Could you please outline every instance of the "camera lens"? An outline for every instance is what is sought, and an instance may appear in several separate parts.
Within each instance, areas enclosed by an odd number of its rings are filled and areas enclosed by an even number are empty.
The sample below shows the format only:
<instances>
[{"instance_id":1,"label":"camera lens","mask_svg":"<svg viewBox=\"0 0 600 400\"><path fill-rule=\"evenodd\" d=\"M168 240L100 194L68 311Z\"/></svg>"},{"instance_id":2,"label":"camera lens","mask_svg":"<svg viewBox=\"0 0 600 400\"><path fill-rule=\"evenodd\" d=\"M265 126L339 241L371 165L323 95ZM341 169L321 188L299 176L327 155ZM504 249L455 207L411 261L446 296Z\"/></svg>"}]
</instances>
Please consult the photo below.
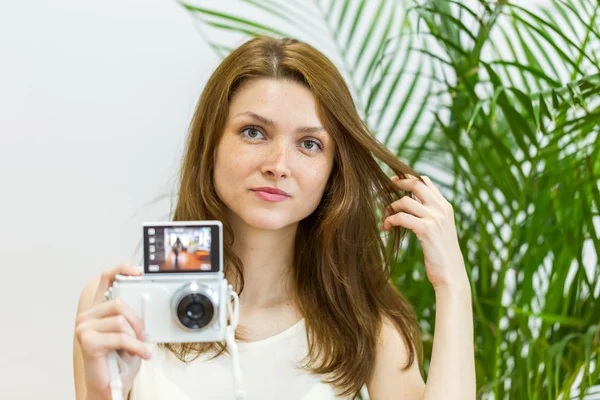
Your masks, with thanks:
<instances>
[{"instance_id":1,"label":"camera lens","mask_svg":"<svg viewBox=\"0 0 600 400\"><path fill-rule=\"evenodd\" d=\"M201 319L204 314L204 310L202 306L201 305L197 303L193 303L188 306L187 315L190 319L192 319L196 320Z\"/></svg>"},{"instance_id":2,"label":"camera lens","mask_svg":"<svg viewBox=\"0 0 600 400\"><path fill-rule=\"evenodd\" d=\"M176 309L177 317L183 326L190 329L202 329L212 321L214 314L214 306L211 300L206 295L199 293L192 293L184 296L179 302Z\"/></svg>"}]
</instances>

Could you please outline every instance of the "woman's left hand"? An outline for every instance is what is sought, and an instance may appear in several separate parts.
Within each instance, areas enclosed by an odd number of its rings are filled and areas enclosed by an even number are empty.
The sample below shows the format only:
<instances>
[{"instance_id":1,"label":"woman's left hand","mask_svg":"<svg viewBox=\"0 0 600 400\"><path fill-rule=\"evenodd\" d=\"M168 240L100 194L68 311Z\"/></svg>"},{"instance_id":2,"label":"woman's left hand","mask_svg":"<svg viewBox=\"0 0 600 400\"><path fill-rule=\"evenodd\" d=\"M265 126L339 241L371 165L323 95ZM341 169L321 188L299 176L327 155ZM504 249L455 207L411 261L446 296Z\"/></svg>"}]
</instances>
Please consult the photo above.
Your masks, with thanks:
<instances>
[{"instance_id":1,"label":"woman's left hand","mask_svg":"<svg viewBox=\"0 0 600 400\"><path fill-rule=\"evenodd\" d=\"M407 179L400 179L395 176L391 178L395 185L401 190L414 193L415 198L405 196L389 205L385 211L382 229L386 231L395 226L401 226L413 231L420 242L424 255L425 268L429 280L436 289L443 287L458 285L462 286L469 285L463 258L458 241L454 218L453 206L447 201L429 178L425 176L422 177L425 183L412 176Z\"/></svg>"}]
</instances>

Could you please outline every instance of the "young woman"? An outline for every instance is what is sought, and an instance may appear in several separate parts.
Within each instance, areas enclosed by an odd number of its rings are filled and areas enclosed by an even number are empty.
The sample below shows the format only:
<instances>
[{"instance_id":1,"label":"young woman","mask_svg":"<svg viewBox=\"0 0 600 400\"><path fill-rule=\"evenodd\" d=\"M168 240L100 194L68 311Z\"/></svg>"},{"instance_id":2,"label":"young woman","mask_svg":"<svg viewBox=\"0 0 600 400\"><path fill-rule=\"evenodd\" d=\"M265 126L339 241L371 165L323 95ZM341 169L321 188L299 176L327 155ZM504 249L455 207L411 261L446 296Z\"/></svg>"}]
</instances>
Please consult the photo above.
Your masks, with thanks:
<instances>
[{"instance_id":1,"label":"young woman","mask_svg":"<svg viewBox=\"0 0 600 400\"><path fill-rule=\"evenodd\" d=\"M223 222L225 275L240 294L240 327L237 331L246 399L296 399L301 400L352 399L365 384L372 400L475 399L475 377L470 288L456 233L452 208L429 178L421 177L378 142L362 123L344 80L329 59L309 45L295 40L263 37L250 40L231 53L216 70L205 87L191 123L174 220L219 220ZM106 271L82 291L75 328L74 359L75 386L78 399L110 399L106 354L113 349L124 350L131 368L124 380L124 395L137 400L232 399L233 393L229 355L222 343L202 343L145 345L139 317L123 302L105 300L103 295L117 274L140 274L134 266L123 265ZM401 241L409 229L419 238L425 257L426 273L436 292L436 323L432 357L426 385L421 374L421 346L417 320L411 307L389 281L390 269ZM388 165L397 176L386 176L376 159ZM392 253L386 252L385 241L391 245Z\"/></svg>"}]
</instances>

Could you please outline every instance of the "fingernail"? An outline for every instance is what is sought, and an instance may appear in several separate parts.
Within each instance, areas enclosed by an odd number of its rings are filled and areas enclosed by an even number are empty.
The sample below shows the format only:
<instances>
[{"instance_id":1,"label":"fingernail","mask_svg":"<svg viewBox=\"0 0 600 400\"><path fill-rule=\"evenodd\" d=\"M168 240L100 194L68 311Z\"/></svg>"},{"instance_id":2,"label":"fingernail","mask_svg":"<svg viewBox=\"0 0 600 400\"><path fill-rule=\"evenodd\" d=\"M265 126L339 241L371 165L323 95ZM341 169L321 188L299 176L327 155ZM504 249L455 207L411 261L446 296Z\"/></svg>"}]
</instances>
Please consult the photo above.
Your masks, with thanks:
<instances>
[{"instance_id":1,"label":"fingernail","mask_svg":"<svg viewBox=\"0 0 600 400\"><path fill-rule=\"evenodd\" d=\"M139 272L140 274L143 273L143 267L141 266L134 266L134 267L138 274Z\"/></svg>"}]
</instances>

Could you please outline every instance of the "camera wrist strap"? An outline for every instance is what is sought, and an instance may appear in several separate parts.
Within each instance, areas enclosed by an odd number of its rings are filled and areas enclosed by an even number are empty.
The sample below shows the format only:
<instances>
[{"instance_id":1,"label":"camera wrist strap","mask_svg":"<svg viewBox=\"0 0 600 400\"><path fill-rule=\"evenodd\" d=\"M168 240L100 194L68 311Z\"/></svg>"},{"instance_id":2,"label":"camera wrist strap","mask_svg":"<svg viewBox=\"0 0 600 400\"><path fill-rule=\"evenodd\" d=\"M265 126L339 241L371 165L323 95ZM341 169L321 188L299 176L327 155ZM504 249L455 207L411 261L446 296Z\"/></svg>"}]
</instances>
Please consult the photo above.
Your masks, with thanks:
<instances>
[{"instance_id":1,"label":"camera wrist strap","mask_svg":"<svg viewBox=\"0 0 600 400\"><path fill-rule=\"evenodd\" d=\"M226 342L232 358L232 366L234 389L234 396L235 400L245 400L245 393L242 386L242 378L238 347L235 338L235 332L237 328L239 320L239 296L233 289L232 285L228 285L228 292L227 307L230 317L230 323L227 327L226 334ZM123 394L121 377L127 373L127 365L121 360L116 351L110 351L107 356L112 400L123 400Z\"/></svg>"},{"instance_id":2,"label":"camera wrist strap","mask_svg":"<svg viewBox=\"0 0 600 400\"><path fill-rule=\"evenodd\" d=\"M227 328L226 338L227 346L232 358L232 368L234 388L234 396L235 400L245 400L245 393L242 386L242 378L238 347L235 338L235 332L237 328L239 320L239 296L233 289L232 285L228 285L228 292L230 299L226 302L230 317L230 323ZM231 301L233 299L233 307Z\"/></svg>"},{"instance_id":3,"label":"camera wrist strap","mask_svg":"<svg viewBox=\"0 0 600 400\"><path fill-rule=\"evenodd\" d=\"M110 351L107 356L108 360L109 377L110 379L111 396L112 400L123 400L122 383L121 376L127 373L127 366L123 361L119 367L119 361L121 360L116 351ZM121 372L119 372L121 368Z\"/></svg>"}]
</instances>

